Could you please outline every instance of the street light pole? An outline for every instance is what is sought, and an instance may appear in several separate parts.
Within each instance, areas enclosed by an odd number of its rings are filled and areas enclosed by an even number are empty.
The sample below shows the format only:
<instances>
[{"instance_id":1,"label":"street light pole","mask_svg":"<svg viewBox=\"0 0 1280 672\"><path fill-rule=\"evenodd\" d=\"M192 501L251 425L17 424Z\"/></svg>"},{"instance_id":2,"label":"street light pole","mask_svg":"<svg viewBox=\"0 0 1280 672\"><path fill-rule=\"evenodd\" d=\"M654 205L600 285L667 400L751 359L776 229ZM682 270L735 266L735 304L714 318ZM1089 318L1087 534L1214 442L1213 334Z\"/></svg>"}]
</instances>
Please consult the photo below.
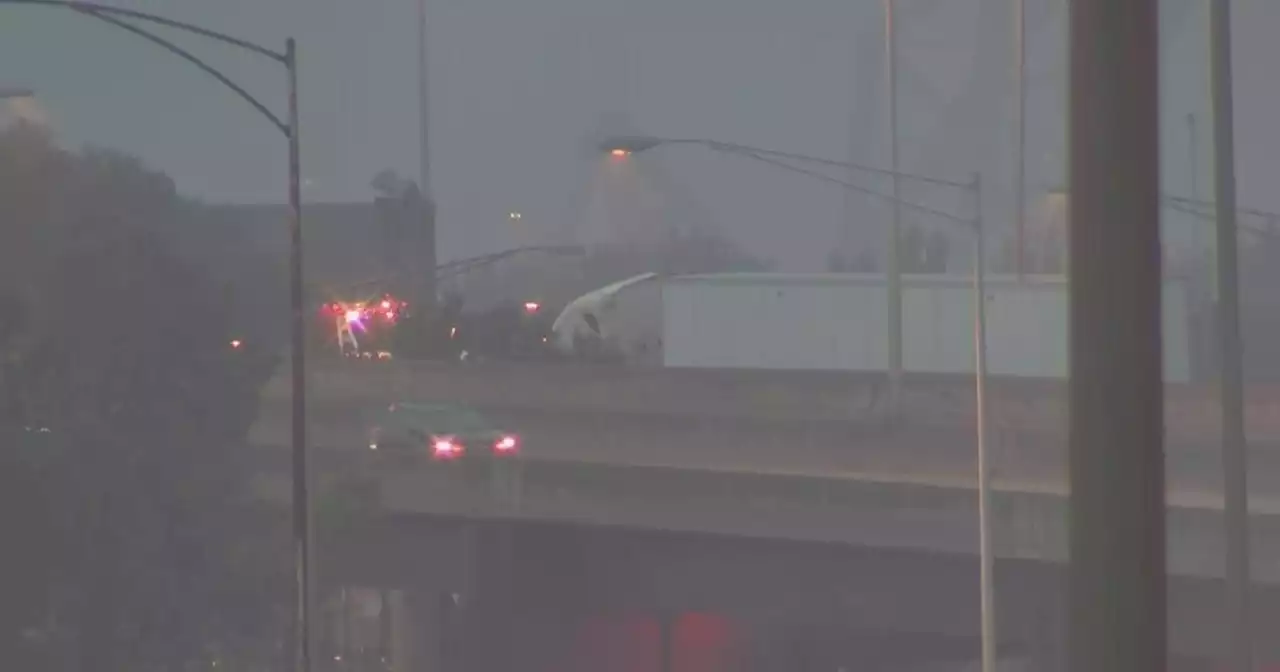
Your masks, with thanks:
<instances>
[{"instance_id":1,"label":"street light pole","mask_svg":"<svg viewBox=\"0 0 1280 672\"><path fill-rule=\"evenodd\" d=\"M1228 658L1232 672L1252 672L1253 666L1249 597L1250 579L1250 554L1246 438L1244 429L1242 340L1240 319L1237 233L1230 0L1213 0L1210 11L1210 42L1211 88L1213 105L1214 161L1219 336L1221 352L1220 377L1220 397L1222 420L1226 553L1225 569L1231 649Z\"/></svg>"},{"instance_id":2,"label":"street light pole","mask_svg":"<svg viewBox=\"0 0 1280 672\"><path fill-rule=\"evenodd\" d=\"M437 210L432 188L431 172L429 88L428 27L428 0L418 0L416 21L417 27L417 58L419 110L419 195L421 235L413 238L424 244L424 258L419 260L418 267L428 269L435 267L438 257L437 244L438 240L436 216ZM427 273L414 279L414 291L422 293L417 299L420 308L428 312L435 311L438 291L434 275Z\"/></svg>"},{"instance_id":3,"label":"street light pole","mask_svg":"<svg viewBox=\"0 0 1280 672\"><path fill-rule=\"evenodd\" d=\"M981 646L981 672L997 672L998 642L994 592L994 555L992 539L992 501L991 464L988 453L988 437L989 411L987 401L987 331L985 277L985 235L981 175L975 172L972 187L975 201L973 278L974 294L975 390L976 410L976 442L979 502L980 606Z\"/></svg>"},{"instance_id":4,"label":"street light pole","mask_svg":"<svg viewBox=\"0 0 1280 672\"><path fill-rule=\"evenodd\" d=\"M896 24L894 18L895 0L883 0L885 43L886 76L888 92L887 98L890 152L890 169L892 218L888 238L886 269L887 281L888 331L888 403L890 416L894 421L899 412L903 372L902 284L900 265L901 257L901 206L899 184L900 173L897 98L897 61Z\"/></svg>"},{"instance_id":5,"label":"street light pole","mask_svg":"<svg viewBox=\"0 0 1280 672\"><path fill-rule=\"evenodd\" d=\"M1026 190L1025 178L1026 132L1026 31L1025 0L1014 0L1015 42L1015 117L1016 137L1015 203L1015 254L1014 263L1016 275L1020 282L1025 276L1026 238L1026 208L1025 204Z\"/></svg>"},{"instance_id":6,"label":"street light pole","mask_svg":"<svg viewBox=\"0 0 1280 672\"><path fill-rule=\"evenodd\" d=\"M1195 113L1188 113L1186 117L1188 148L1189 195L1191 200L1199 200L1199 171L1197 120Z\"/></svg>"},{"instance_id":7,"label":"street light pole","mask_svg":"<svg viewBox=\"0 0 1280 672\"><path fill-rule=\"evenodd\" d=\"M430 172L429 111L428 107L429 97L428 85L429 79L427 41L427 0L418 0L417 9L417 55L419 110L419 185L421 194L424 200L431 201Z\"/></svg>"},{"instance_id":8,"label":"street light pole","mask_svg":"<svg viewBox=\"0 0 1280 672\"><path fill-rule=\"evenodd\" d=\"M1165 505L1161 315L1162 288L1159 213L1158 0L1073 0L1069 4L1070 101L1069 106L1069 327L1070 331L1069 450L1070 497L1069 669L1075 672L1163 672L1167 669Z\"/></svg>"},{"instance_id":9,"label":"street light pole","mask_svg":"<svg viewBox=\"0 0 1280 672\"><path fill-rule=\"evenodd\" d=\"M297 600L295 618L295 669L299 672L310 672L313 651L311 618L313 592L310 500L309 489L310 475L306 445L305 307L303 261L303 235L301 223L301 187L296 42L289 37L286 50L286 65L288 76L289 133L288 138L290 224L290 288L292 353L291 372L291 388L293 515Z\"/></svg>"}]
</instances>

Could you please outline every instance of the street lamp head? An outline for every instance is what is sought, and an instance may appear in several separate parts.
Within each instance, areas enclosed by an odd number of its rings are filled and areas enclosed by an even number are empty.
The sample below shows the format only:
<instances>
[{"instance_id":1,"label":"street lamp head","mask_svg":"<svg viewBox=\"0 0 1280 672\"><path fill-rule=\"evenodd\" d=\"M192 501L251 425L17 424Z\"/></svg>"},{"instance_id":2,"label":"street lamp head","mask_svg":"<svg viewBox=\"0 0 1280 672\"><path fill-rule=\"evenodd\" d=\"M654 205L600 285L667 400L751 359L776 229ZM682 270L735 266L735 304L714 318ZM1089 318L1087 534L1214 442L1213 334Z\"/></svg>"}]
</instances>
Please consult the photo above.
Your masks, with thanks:
<instances>
[{"instance_id":1,"label":"street lamp head","mask_svg":"<svg viewBox=\"0 0 1280 672\"><path fill-rule=\"evenodd\" d=\"M601 152L616 158L625 158L635 153L645 151L664 143L663 139L650 136L615 136L605 138L598 143L598 147Z\"/></svg>"}]
</instances>

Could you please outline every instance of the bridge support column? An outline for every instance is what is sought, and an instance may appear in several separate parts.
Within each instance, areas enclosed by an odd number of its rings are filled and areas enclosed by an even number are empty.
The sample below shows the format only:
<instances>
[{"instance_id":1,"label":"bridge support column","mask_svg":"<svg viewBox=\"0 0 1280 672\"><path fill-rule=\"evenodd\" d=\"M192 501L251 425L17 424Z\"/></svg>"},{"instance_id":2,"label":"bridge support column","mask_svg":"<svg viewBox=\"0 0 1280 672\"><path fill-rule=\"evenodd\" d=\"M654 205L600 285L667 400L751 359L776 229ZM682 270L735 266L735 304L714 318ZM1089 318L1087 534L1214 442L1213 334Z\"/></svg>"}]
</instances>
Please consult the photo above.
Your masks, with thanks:
<instances>
[{"instance_id":1,"label":"bridge support column","mask_svg":"<svg viewBox=\"0 0 1280 672\"><path fill-rule=\"evenodd\" d=\"M464 653L463 672L509 672L515 660L513 653L516 632L514 626L516 606L513 526L500 523L490 525L472 524L465 536L467 547L467 573L463 596L463 639Z\"/></svg>"},{"instance_id":2,"label":"bridge support column","mask_svg":"<svg viewBox=\"0 0 1280 672\"><path fill-rule=\"evenodd\" d=\"M1066 637L1065 600L1051 604L1052 608L1045 613L1038 632L1038 640L1032 650L1032 657L1037 671L1048 672L1066 672Z\"/></svg>"},{"instance_id":3,"label":"bridge support column","mask_svg":"<svg viewBox=\"0 0 1280 672\"><path fill-rule=\"evenodd\" d=\"M387 590L387 601L384 607L388 612L390 631L390 663L392 672L449 672L445 653L448 634L448 618L446 600L452 601L450 595L428 590Z\"/></svg>"},{"instance_id":4,"label":"bridge support column","mask_svg":"<svg viewBox=\"0 0 1280 672\"><path fill-rule=\"evenodd\" d=\"M658 615L659 659L659 672L673 672L674 668L675 646L675 616L670 613L662 613Z\"/></svg>"}]
</instances>

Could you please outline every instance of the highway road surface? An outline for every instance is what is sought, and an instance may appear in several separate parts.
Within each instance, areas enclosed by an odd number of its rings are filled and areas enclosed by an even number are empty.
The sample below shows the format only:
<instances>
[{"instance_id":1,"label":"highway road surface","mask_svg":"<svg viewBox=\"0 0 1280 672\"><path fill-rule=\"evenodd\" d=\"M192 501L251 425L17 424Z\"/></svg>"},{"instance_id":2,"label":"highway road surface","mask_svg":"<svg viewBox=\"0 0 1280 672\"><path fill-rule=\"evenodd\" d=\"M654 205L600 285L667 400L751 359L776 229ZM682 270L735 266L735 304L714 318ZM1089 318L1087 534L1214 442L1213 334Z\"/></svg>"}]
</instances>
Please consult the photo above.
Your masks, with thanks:
<instances>
[{"instance_id":1,"label":"highway road surface","mask_svg":"<svg viewBox=\"0 0 1280 672\"><path fill-rule=\"evenodd\" d=\"M799 421L716 418L705 419L666 414L551 411L516 408L482 409L494 423L523 437L525 457L532 459L754 473L788 474L931 483L971 487L976 479L976 451L972 428L911 424L890 427L878 421ZM1066 445L1061 437L993 430L990 443L997 487L1046 492L1066 492ZM1170 498L1182 501L1199 501L1211 507L1222 497L1220 455L1214 446L1168 440L1167 467ZM317 402L311 412L310 443L320 449L368 450L360 408L349 403ZM1268 499L1280 499L1280 445L1253 444L1250 487L1258 506ZM268 401L250 438L255 445L289 445L287 405Z\"/></svg>"}]
</instances>

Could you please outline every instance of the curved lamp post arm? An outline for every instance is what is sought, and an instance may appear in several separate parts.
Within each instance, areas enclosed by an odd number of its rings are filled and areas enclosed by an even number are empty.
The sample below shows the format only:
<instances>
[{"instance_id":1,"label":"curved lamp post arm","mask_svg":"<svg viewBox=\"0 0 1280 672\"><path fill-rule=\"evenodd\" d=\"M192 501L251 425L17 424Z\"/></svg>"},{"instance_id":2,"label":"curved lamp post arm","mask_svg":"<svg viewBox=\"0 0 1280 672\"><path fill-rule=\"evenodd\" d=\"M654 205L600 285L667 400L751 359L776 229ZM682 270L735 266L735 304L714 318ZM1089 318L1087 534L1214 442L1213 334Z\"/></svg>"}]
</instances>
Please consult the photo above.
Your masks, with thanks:
<instances>
[{"instance_id":1,"label":"curved lamp post arm","mask_svg":"<svg viewBox=\"0 0 1280 672\"><path fill-rule=\"evenodd\" d=\"M896 201L903 207L946 220L952 223L972 226L973 219L959 216L937 209L900 199L820 172L791 164L768 155L751 150L735 148L731 152L784 169L828 182L846 189L889 201ZM974 188L972 183L958 183L954 186L970 190ZM844 165L833 162L836 165Z\"/></svg>"},{"instance_id":2,"label":"curved lamp post arm","mask_svg":"<svg viewBox=\"0 0 1280 672\"><path fill-rule=\"evenodd\" d=\"M856 170L888 177L896 177L944 186L967 189L972 187L971 183L962 181L912 173L896 173L891 170L847 162L838 161L789 152L765 149L732 143L709 140L692 141L682 140L677 142L696 142L714 150L768 156L801 161L851 170Z\"/></svg>"},{"instance_id":3,"label":"curved lamp post arm","mask_svg":"<svg viewBox=\"0 0 1280 672\"><path fill-rule=\"evenodd\" d=\"M81 2L77 0L0 0L0 4L59 7L71 10L117 27L144 39L187 61L215 79L249 104L288 137L292 134L291 127L255 97L224 74L195 55L171 42L143 28L122 19L125 18L148 22L197 35L258 54L291 68L293 64L288 54L275 51L254 43L188 23L174 20L140 11L120 8L92 2Z\"/></svg>"},{"instance_id":4,"label":"curved lamp post arm","mask_svg":"<svg viewBox=\"0 0 1280 672\"><path fill-rule=\"evenodd\" d=\"M0 0L0 4L36 5L62 7L82 12L98 14L109 14L153 23L198 35L247 50L272 59L282 64L286 63L288 57L284 53L275 51L257 44L195 25L144 12L92 2L81 2L77 0Z\"/></svg>"},{"instance_id":5,"label":"curved lamp post arm","mask_svg":"<svg viewBox=\"0 0 1280 672\"><path fill-rule=\"evenodd\" d=\"M606 140L601 147L608 149L617 149L627 152L642 152L662 145L687 144L700 145L716 151L748 155L758 158L764 156L805 162L849 170L855 170L888 177L894 177L961 189L969 189L973 186L970 182L912 173L904 173L846 161L838 161L802 154L702 138L668 138L649 136L624 136Z\"/></svg>"},{"instance_id":6,"label":"curved lamp post arm","mask_svg":"<svg viewBox=\"0 0 1280 672\"><path fill-rule=\"evenodd\" d=\"M290 127L253 95L215 68L209 65L201 59L170 41L113 16L94 10L78 10L78 12L118 27L155 44L190 63L218 81L240 97L266 118L287 137L292 133Z\"/></svg>"},{"instance_id":7,"label":"curved lamp post arm","mask_svg":"<svg viewBox=\"0 0 1280 672\"><path fill-rule=\"evenodd\" d=\"M435 267L436 279L442 279L470 271L476 268L493 264L514 256L522 254L539 252L554 255L572 256L585 254L584 247L575 245L537 245L513 248L497 252L444 262ZM400 275L396 274L363 280L344 287L346 291L357 291Z\"/></svg>"},{"instance_id":8,"label":"curved lamp post arm","mask_svg":"<svg viewBox=\"0 0 1280 672\"><path fill-rule=\"evenodd\" d=\"M893 195L885 194L821 172L796 165L792 161L803 162L912 180L971 192L976 187L972 181L962 181L910 173L904 173L848 162L837 161L791 152L773 150L746 145L699 138L667 138L652 136L622 136L604 139L599 145L600 149L621 155L643 152L660 146L677 144L698 145L718 152L739 155L840 186L846 189L883 199L901 206L960 224L971 225L971 220L936 209L902 200Z\"/></svg>"}]
</instances>

